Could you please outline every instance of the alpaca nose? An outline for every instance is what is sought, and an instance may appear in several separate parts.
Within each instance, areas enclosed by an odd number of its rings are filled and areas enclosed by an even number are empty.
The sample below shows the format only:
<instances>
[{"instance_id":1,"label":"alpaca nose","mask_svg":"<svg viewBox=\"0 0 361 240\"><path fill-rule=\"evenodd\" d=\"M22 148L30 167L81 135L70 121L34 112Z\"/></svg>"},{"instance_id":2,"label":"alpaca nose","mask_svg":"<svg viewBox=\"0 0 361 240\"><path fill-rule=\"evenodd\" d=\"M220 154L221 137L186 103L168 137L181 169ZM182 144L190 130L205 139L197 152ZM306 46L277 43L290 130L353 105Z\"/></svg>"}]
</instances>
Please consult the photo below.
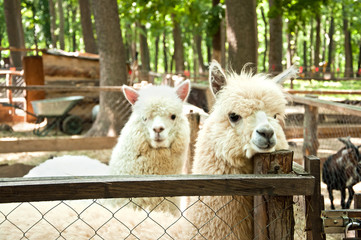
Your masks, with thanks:
<instances>
[{"instance_id":1,"label":"alpaca nose","mask_svg":"<svg viewBox=\"0 0 361 240\"><path fill-rule=\"evenodd\" d=\"M153 130L155 133L162 133L160 132L164 131L164 127L162 126L156 126L158 127L154 127Z\"/></svg>"},{"instance_id":2,"label":"alpaca nose","mask_svg":"<svg viewBox=\"0 0 361 240\"><path fill-rule=\"evenodd\" d=\"M274 133L273 129L269 128L266 128L264 127L255 131L261 136L267 139L271 139L274 134Z\"/></svg>"}]
</instances>

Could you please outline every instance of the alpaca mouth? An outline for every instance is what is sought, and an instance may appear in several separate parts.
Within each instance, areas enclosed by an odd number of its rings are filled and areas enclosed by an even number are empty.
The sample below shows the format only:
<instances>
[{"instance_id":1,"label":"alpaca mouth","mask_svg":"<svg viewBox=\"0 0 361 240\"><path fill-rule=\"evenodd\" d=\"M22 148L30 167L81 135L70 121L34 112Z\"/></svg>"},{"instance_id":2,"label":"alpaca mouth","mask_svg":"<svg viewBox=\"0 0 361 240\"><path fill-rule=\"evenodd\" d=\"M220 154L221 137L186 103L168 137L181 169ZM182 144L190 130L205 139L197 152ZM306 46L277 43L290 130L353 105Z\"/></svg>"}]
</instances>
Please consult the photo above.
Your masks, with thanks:
<instances>
[{"instance_id":1,"label":"alpaca mouth","mask_svg":"<svg viewBox=\"0 0 361 240\"><path fill-rule=\"evenodd\" d=\"M254 141L252 141L255 146L261 150L265 150L264 151L272 149L275 145L273 142L270 142L268 141L264 143L259 143L258 141L258 143Z\"/></svg>"}]
</instances>

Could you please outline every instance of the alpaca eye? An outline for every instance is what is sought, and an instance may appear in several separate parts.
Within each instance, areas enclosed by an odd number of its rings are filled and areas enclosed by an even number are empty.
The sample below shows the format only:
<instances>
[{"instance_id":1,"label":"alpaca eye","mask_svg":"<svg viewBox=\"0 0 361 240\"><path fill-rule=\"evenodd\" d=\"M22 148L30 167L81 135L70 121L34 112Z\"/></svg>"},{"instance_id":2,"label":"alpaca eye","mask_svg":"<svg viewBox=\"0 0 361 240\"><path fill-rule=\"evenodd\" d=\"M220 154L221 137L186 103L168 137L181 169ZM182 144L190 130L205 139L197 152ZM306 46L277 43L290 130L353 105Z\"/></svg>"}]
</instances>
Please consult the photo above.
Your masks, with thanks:
<instances>
[{"instance_id":1,"label":"alpaca eye","mask_svg":"<svg viewBox=\"0 0 361 240\"><path fill-rule=\"evenodd\" d=\"M234 123L240 120L241 118L241 116L237 114L232 112L232 113L229 114L229 118L232 123Z\"/></svg>"},{"instance_id":2,"label":"alpaca eye","mask_svg":"<svg viewBox=\"0 0 361 240\"><path fill-rule=\"evenodd\" d=\"M146 117L142 117L142 118L144 122L148 120L147 119Z\"/></svg>"},{"instance_id":3,"label":"alpaca eye","mask_svg":"<svg viewBox=\"0 0 361 240\"><path fill-rule=\"evenodd\" d=\"M278 113L273 116L275 118L273 119L277 119L277 117L279 114Z\"/></svg>"},{"instance_id":4,"label":"alpaca eye","mask_svg":"<svg viewBox=\"0 0 361 240\"><path fill-rule=\"evenodd\" d=\"M175 120L176 119L176 115L174 114L172 114L171 117L172 120Z\"/></svg>"}]
</instances>

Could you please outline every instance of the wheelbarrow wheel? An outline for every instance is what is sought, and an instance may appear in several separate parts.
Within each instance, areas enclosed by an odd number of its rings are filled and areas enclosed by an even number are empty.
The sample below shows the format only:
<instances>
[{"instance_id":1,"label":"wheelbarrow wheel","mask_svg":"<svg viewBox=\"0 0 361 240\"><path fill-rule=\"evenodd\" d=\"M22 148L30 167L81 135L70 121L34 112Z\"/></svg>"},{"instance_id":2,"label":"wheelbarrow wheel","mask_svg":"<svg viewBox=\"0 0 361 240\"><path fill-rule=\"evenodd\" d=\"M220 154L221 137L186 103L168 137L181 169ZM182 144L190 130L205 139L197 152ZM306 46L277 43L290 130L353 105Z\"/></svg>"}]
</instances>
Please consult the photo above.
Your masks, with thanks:
<instances>
[{"instance_id":1,"label":"wheelbarrow wheel","mask_svg":"<svg viewBox=\"0 0 361 240\"><path fill-rule=\"evenodd\" d=\"M82 119L79 117L74 115L70 115L63 120L61 126L61 130L65 133L70 135L79 134L82 130Z\"/></svg>"}]
</instances>

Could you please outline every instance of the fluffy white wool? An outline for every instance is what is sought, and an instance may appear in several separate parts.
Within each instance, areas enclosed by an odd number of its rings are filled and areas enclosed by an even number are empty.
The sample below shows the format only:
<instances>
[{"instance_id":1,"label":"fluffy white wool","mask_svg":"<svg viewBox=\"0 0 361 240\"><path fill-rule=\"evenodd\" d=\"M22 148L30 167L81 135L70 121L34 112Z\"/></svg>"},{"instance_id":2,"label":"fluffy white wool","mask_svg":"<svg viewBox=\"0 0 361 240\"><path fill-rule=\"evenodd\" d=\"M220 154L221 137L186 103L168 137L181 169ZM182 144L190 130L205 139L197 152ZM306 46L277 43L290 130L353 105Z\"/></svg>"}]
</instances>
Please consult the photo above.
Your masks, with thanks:
<instances>
[{"instance_id":1,"label":"fluffy white wool","mask_svg":"<svg viewBox=\"0 0 361 240\"><path fill-rule=\"evenodd\" d=\"M216 76L211 75L210 79L223 83L221 88L216 84L211 85L213 90L219 90L216 94L216 102L212 111L199 133L196 145L193 169L193 174L250 174L253 170L253 165L250 158L257 151L249 147L252 143L252 133L256 126L256 113L260 111L266 113L270 125L274 130L276 137L276 145L267 151L287 149L288 145L280 123L283 119L285 113L286 97L281 87L266 75L260 74L252 76L251 72L243 71L240 75L233 73L222 76L223 72L218 64L212 64L211 71L216 69ZM190 212L189 218L197 227L201 227L200 232L206 239L253 239L253 220L251 216L253 207L253 197L241 196L224 196L220 197L201 197L202 201L212 208L212 210L204 204L198 204L197 209ZM232 123L229 118L230 113L240 114L240 120L236 123ZM217 211L217 217L214 216Z\"/></svg>"},{"instance_id":2,"label":"fluffy white wool","mask_svg":"<svg viewBox=\"0 0 361 240\"><path fill-rule=\"evenodd\" d=\"M166 86L149 86L139 91L139 96L133 106L133 111L128 121L122 130L117 143L113 150L110 162L109 163L111 174L118 175L158 175L181 174L183 166L187 156L187 151L190 139L190 133L189 124L187 118L183 113L183 102L177 93L177 88L173 88ZM153 121L156 117L160 118L167 133L164 141L158 146L153 140L150 134L152 130L149 122ZM164 198L137 198L132 200L144 209L153 209ZM178 212L179 203L179 199L175 198L169 199L177 205L176 207L173 203L163 204L155 210ZM123 204L123 199L113 199L114 204ZM175 119L170 118L174 114Z\"/></svg>"},{"instance_id":3,"label":"fluffy white wool","mask_svg":"<svg viewBox=\"0 0 361 240\"><path fill-rule=\"evenodd\" d=\"M42 177L65 176L81 176L104 175L109 175L109 167L106 165L95 159L92 159L86 156L79 156L65 155L60 157L56 157L52 159L47 160L30 170L28 174L23 177Z\"/></svg>"}]
</instances>

